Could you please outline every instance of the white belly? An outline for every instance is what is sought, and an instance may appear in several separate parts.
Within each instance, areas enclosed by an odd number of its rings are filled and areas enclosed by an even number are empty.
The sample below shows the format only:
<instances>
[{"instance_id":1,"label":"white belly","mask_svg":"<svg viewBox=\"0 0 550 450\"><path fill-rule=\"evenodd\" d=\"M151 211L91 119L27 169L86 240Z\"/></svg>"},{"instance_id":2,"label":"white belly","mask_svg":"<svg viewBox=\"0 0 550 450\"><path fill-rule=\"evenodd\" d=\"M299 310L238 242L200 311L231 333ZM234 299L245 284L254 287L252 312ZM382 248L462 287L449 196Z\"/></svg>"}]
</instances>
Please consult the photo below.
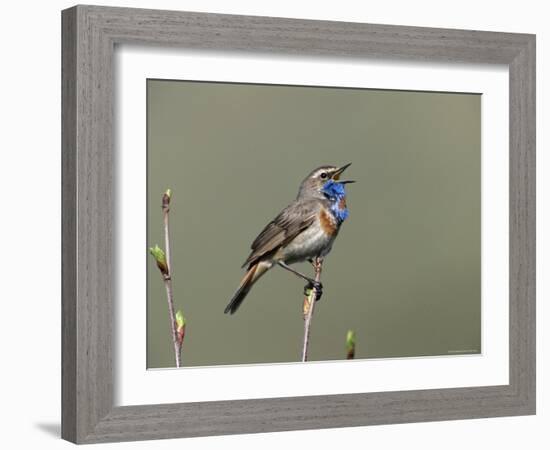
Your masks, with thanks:
<instances>
[{"instance_id":1,"label":"white belly","mask_svg":"<svg viewBox=\"0 0 550 450\"><path fill-rule=\"evenodd\" d=\"M299 235L288 245L282 251L284 261L289 264L296 262L300 262L318 256L324 256L330 252L335 236L327 235L322 229L319 222L317 221Z\"/></svg>"}]
</instances>

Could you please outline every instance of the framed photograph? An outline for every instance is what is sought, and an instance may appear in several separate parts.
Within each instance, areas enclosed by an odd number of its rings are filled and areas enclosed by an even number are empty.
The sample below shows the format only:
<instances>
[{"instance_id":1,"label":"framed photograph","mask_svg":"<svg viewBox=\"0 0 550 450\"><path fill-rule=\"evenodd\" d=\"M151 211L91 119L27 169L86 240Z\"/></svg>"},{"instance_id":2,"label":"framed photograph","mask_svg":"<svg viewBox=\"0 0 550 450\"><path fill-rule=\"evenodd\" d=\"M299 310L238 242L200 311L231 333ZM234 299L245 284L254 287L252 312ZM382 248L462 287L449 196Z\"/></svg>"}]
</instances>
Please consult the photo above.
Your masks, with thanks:
<instances>
[{"instance_id":1,"label":"framed photograph","mask_svg":"<svg viewBox=\"0 0 550 450\"><path fill-rule=\"evenodd\" d=\"M63 156L62 437L77 444L535 414L535 39L534 35L76 5L62 12Z\"/></svg>"}]
</instances>

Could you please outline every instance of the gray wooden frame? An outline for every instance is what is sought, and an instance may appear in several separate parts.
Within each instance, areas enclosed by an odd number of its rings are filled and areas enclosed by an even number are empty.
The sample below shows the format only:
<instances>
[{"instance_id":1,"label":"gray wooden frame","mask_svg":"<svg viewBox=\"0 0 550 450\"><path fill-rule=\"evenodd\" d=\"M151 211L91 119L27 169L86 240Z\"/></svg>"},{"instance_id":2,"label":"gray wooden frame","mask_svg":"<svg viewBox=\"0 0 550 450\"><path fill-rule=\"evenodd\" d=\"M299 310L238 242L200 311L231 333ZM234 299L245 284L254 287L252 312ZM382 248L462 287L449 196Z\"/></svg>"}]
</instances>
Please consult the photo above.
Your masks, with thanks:
<instances>
[{"instance_id":1,"label":"gray wooden frame","mask_svg":"<svg viewBox=\"0 0 550 450\"><path fill-rule=\"evenodd\" d=\"M535 414L535 39L534 35L320 21L88 6L76 6L62 12L62 234L62 438L78 443L86 443L339 427L394 423ZM114 282L115 266L113 259L113 159L113 51L117 43L135 43L190 48L354 57L375 57L430 61L446 61L508 65L510 86L510 204L510 283L509 384L497 386L247 400L114 407L112 358Z\"/></svg>"}]
</instances>

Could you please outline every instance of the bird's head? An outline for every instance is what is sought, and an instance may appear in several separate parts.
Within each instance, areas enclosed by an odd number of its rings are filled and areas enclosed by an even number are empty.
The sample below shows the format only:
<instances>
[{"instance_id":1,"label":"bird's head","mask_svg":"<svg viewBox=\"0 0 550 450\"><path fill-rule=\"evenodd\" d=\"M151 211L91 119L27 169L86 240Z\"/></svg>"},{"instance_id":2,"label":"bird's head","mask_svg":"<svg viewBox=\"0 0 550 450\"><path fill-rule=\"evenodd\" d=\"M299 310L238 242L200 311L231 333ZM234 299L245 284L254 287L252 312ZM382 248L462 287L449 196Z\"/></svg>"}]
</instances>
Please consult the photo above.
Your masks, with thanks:
<instances>
[{"instance_id":1,"label":"bird's head","mask_svg":"<svg viewBox=\"0 0 550 450\"><path fill-rule=\"evenodd\" d=\"M313 170L302 182L299 189L298 198L302 198L310 196L315 197L324 196L323 191L326 184L330 182L330 184L338 183L342 185L355 182L352 180L340 180L341 175L351 164L351 162L340 167L328 165L319 167Z\"/></svg>"}]
</instances>

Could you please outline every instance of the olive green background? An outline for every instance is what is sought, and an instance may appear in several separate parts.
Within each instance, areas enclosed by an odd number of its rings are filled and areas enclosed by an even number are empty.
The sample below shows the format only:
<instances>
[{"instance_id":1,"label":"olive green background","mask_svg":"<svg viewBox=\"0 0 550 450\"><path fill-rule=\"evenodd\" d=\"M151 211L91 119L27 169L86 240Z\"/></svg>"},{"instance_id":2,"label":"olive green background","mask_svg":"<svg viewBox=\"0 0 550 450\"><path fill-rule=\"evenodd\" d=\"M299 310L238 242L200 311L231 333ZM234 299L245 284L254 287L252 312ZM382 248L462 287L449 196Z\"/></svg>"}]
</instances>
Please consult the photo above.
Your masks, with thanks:
<instances>
[{"instance_id":1,"label":"olive green background","mask_svg":"<svg viewBox=\"0 0 550 450\"><path fill-rule=\"evenodd\" d=\"M161 195L167 187L172 189L171 225L173 281L176 307L183 309L188 322L182 357L184 366L286 362L299 361L303 335L302 302L304 281L277 267L270 271L256 284L235 316L222 314L244 272L240 267L248 255L251 241L281 209L295 198L300 181L318 165L353 163L344 176L358 181L348 187L349 219L344 223L330 255L326 258L322 278L325 292L314 313L309 354L311 360L345 359L345 336L348 329L357 331L356 358L374 358L477 353L481 352L481 99L477 94L443 93L148 80L147 108L148 122L148 246L163 245ZM174 366L164 286L152 257L144 253L147 263L147 367L154 368ZM294 266L311 274L312 269L308 263Z\"/></svg>"}]
</instances>

